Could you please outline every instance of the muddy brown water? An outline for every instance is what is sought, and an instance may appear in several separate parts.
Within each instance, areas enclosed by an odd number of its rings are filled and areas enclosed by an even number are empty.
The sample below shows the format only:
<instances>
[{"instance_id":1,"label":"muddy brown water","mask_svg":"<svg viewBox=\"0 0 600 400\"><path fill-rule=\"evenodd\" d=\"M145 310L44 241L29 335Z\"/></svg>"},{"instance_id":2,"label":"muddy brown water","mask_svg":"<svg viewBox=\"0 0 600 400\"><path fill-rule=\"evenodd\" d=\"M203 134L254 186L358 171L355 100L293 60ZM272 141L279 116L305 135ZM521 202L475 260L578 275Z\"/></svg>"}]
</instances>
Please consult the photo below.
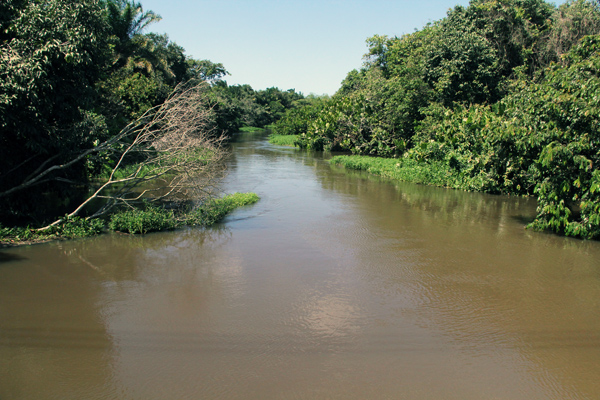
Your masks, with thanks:
<instances>
[{"instance_id":1,"label":"muddy brown water","mask_svg":"<svg viewBox=\"0 0 600 400\"><path fill-rule=\"evenodd\" d=\"M407 184L393 184L328 166L325 156L267 144L264 135L242 135L234 145L224 191L254 191L263 198L254 206L238 210L213 229L192 229L142 236L107 235L91 239L0 250L0 399L562 399L600 399L600 245L526 230L523 225L536 213L533 199L482 195Z\"/></svg>"}]
</instances>

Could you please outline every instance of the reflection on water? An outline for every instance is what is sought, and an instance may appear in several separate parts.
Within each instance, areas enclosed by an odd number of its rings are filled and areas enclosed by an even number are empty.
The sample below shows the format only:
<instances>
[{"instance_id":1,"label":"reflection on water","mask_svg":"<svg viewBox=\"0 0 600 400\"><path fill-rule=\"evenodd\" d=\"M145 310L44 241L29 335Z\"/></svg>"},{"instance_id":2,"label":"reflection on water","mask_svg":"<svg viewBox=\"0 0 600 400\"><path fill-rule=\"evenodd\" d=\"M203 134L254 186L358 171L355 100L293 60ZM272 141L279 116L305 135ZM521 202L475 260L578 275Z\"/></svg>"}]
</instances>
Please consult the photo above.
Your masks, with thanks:
<instances>
[{"instance_id":1,"label":"reflection on water","mask_svg":"<svg viewBox=\"0 0 600 400\"><path fill-rule=\"evenodd\" d=\"M55 243L0 251L0 399L194 399L198 398L257 399L273 398L538 399L584 399L600 397L600 302L600 247L597 242L582 242L524 230L525 221L535 214L535 202L529 199L492 196L389 182L328 166L323 156L270 145L258 135L243 135L235 145L223 191L255 191L262 197L258 204L235 212L220 226L207 230L192 229L144 236L110 235L88 240Z\"/></svg>"}]
</instances>

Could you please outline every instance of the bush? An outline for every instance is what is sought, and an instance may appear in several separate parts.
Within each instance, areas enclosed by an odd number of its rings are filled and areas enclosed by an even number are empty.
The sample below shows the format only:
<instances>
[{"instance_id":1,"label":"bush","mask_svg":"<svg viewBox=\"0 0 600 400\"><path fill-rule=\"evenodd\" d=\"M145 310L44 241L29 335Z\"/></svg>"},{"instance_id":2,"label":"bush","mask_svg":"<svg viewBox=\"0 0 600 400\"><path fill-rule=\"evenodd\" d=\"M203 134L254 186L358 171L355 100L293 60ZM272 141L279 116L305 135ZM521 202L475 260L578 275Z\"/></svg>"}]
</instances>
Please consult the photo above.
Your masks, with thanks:
<instances>
[{"instance_id":1,"label":"bush","mask_svg":"<svg viewBox=\"0 0 600 400\"><path fill-rule=\"evenodd\" d=\"M87 237L99 234L104 230L105 224L103 220L96 218L88 219L77 217L65 217L62 223L52 227L46 234L52 234L62 238L69 238L67 239Z\"/></svg>"},{"instance_id":2,"label":"bush","mask_svg":"<svg viewBox=\"0 0 600 400\"><path fill-rule=\"evenodd\" d=\"M127 232L131 234L144 234L150 232L167 230L175 228L177 224L173 211L148 206L143 210L132 210L118 213L111 216L109 224L109 228L114 231Z\"/></svg>"},{"instance_id":3,"label":"bush","mask_svg":"<svg viewBox=\"0 0 600 400\"><path fill-rule=\"evenodd\" d=\"M239 207L252 204L256 202L260 199L259 196L254 193L234 193L219 199L214 199L207 202L202 205L195 210L185 216L181 223L190 226L196 225L209 226L222 220L230 212Z\"/></svg>"}]
</instances>

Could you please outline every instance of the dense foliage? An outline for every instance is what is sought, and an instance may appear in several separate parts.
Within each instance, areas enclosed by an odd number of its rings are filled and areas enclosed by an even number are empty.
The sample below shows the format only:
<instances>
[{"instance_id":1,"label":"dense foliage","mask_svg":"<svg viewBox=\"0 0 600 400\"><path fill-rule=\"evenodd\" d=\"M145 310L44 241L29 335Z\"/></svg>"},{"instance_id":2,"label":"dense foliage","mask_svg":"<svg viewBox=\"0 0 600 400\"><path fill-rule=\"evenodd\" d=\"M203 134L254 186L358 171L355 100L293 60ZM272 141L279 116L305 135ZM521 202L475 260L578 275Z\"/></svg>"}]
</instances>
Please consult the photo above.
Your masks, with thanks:
<instances>
[{"instance_id":1,"label":"dense foliage","mask_svg":"<svg viewBox=\"0 0 600 400\"><path fill-rule=\"evenodd\" d=\"M538 198L538 215L531 227L583 238L600 238L599 109L600 87L600 2L584 0L571 0L557 7L542 0L472 0L468 7L459 6L449 11L446 17L411 34L392 38L377 35L367 40L368 48L363 69L349 72L339 91L329 100L288 112L276 125L277 134L300 134L296 142L300 147L351 152L355 154L396 158L397 162L384 163L377 169L396 177L455 188L507 194L534 195ZM362 169L364 161L345 162L351 167ZM403 168L409 169L406 173L397 172Z\"/></svg>"},{"instance_id":2,"label":"dense foliage","mask_svg":"<svg viewBox=\"0 0 600 400\"><path fill-rule=\"evenodd\" d=\"M293 89L283 91L275 87L256 91L249 85L229 85L224 81L218 81L212 88L211 98L216 112L216 129L232 132L237 132L243 127L258 127L263 128L282 118L286 110L291 110L299 105L304 96Z\"/></svg>"},{"instance_id":3,"label":"dense foliage","mask_svg":"<svg viewBox=\"0 0 600 400\"><path fill-rule=\"evenodd\" d=\"M188 57L184 50L165 35L144 32L146 27L162 18L133 0L10 0L0 2L0 222L7 224L31 224L39 226L69 212L87 196L90 185L121 161L117 152L93 151L84 157L80 156L119 135L134 122L169 99L176 87L186 82L207 82L209 87L203 107L212 120L205 126L215 135L231 134L244 126L264 126L275 121L304 97L293 90L284 91L274 88L256 92L249 86L228 86L223 79L228 73L222 64ZM129 157L122 165L136 162L135 157ZM121 141L118 145L125 149L128 143Z\"/></svg>"}]
</instances>

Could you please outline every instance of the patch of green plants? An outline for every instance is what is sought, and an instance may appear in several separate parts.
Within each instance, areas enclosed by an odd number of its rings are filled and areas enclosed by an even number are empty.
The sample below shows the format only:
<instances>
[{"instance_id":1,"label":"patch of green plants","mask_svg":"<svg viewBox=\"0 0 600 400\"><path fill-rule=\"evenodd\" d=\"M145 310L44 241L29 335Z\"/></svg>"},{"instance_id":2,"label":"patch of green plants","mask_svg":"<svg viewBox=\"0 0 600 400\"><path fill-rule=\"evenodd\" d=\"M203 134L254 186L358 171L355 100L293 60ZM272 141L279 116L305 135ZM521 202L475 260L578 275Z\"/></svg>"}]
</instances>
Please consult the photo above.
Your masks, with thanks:
<instances>
[{"instance_id":1,"label":"patch of green plants","mask_svg":"<svg viewBox=\"0 0 600 400\"><path fill-rule=\"evenodd\" d=\"M147 205L142 209L130 210L118 213L111 216L108 226L110 230L135 234L143 234L152 232L169 230L186 226L209 226L220 221L228 214L238 207L252 204L258 201L259 197L254 193L234 193L218 199L213 199L209 200L193 210L188 212L176 212L155 206Z\"/></svg>"},{"instance_id":2,"label":"patch of green plants","mask_svg":"<svg viewBox=\"0 0 600 400\"><path fill-rule=\"evenodd\" d=\"M148 204L144 204L141 208L118 212L111 215L107 223L104 219L98 218L89 219L78 217L65 217L61 223L44 230L39 230L29 227L5 227L0 224L0 243L10 245L40 242L48 240L82 238L100 234L108 228L109 230L134 234L143 234L151 232L170 230L187 226L210 226L220 221L228 214L237 208L256 203L260 198L256 193L234 193L221 198L209 200L191 211L185 212L180 212Z\"/></svg>"},{"instance_id":3,"label":"patch of green plants","mask_svg":"<svg viewBox=\"0 0 600 400\"><path fill-rule=\"evenodd\" d=\"M463 188L463 180L462 176L441 162L431 162L419 161L408 158L397 159L377 157L361 156L346 156L334 156L329 162L332 164L342 166L348 169L368 172L370 174L375 175L394 180L430 185L453 188Z\"/></svg>"},{"instance_id":4,"label":"patch of green plants","mask_svg":"<svg viewBox=\"0 0 600 400\"><path fill-rule=\"evenodd\" d=\"M259 132L265 130L262 128L249 126L245 126L240 128L239 129L240 132L251 133Z\"/></svg>"},{"instance_id":5,"label":"patch of green plants","mask_svg":"<svg viewBox=\"0 0 600 400\"><path fill-rule=\"evenodd\" d=\"M132 234L143 234L151 232L169 230L175 228L177 224L173 211L153 206L147 206L143 209L134 209L118 213L111 215L108 225L109 229L114 231L125 232Z\"/></svg>"},{"instance_id":6,"label":"patch of green plants","mask_svg":"<svg viewBox=\"0 0 600 400\"><path fill-rule=\"evenodd\" d=\"M99 234L103 232L105 228L105 224L103 220L99 219L88 219L77 217L65 217L61 223L44 230L40 230L29 227L5 227L0 225L0 242L8 244L13 244L33 242L38 242L57 239L71 239L87 237Z\"/></svg>"},{"instance_id":7,"label":"patch of green plants","mask_svg":"<svg viewBox=\"0 0 600 400\"><path fill-rule=\"evenodd\" d=\"M87 237L97 235L103 232L105 228L105 224L103 220L98 218L88 219L75 216L76 217L67 217L59 224L50 228L45 234L51 234L57 237L69 239Z\"/></svg>"},{"instance_id":8,"label":"patch of green plants","mask_svg":"<svg viewBox=\"0 0 600 400\"><path fill-rule=\"evenodd\" d=\"M7 243L26 242L34 240L44 240L45 238L38 234L35 230L28 227L8 227L0 226L0 241L3 243ZM47 236L48 239L53 237Z\"/></svg>"},{"instance_id":9,"label":"patch of green plants","mask_svg":"<svg viewBox=\"0 0 600 400\"><path fill-rule=\"evenodd\" d=\"M287 135L271 134L268 138L269 143L276 145L293 147L297 146L298 135Z\"/></svg>"},{"instance_id":10,"label":"patch of green plants","mask_svg":"<svg viewBox=\"0 0 600 400\"><path fill-rule=\"evenodd\" d=\"M186 214L182 220L181 224L188 226L200 225L205 226L209 226L220 221L228 214L237 208L256 203L260 198L256 193L234 193L221 198L211 200L203 204L191 212Z\"/></svg>"}]
</instances>

